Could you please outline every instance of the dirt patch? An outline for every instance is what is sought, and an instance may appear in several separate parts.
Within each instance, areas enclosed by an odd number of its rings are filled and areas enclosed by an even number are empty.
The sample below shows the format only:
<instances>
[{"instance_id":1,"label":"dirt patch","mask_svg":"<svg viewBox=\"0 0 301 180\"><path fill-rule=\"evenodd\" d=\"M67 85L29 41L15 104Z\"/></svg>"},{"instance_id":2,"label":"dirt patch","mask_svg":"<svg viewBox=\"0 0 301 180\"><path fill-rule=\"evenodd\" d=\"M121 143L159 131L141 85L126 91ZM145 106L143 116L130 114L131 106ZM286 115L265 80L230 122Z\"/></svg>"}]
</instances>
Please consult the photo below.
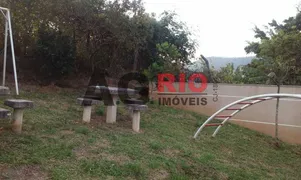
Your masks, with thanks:
<instances>
[{"instance_id":1,"label":"dirt patch","mask_svg":"<svg viewBox=\"0 0 301 180\"><path fill-rule=\"evenodd\" d=\"M42 135L41 138L47 138L58 139L62 136L64 136L73 135L74 133L74 131L68 130L62 130L58 133L57 133L49 135Z\"/></svg>"},{"instance_id":2,"label":"dirt patch","mask_svg":"<svg viewBox=\"0 0 301 180\"><path fill-rule=\"evenodd\" d=\"M73 148L73 153L74 153L77 159L82 159L97 158L101 156L100 152L99 154L98 152L102 151L101 150L106 148L110 146L110 143L106 140L101 140L103 141L99 141L94 144L90 146L84 146L78 147L74 149Z\"/></svg>"},{"instance_id":3,"label":"dirt patch","mask_svg":"<svg viewBox=\"0 0 301 180\"><path fill-rule=\"evenodd\" d=\"M93 153L91 153L89 149L91 148L87 147L79 147L74 149L73 148L73 153L74 153L77 159L79 159L79 160L93 157Z\"/></svg>"},{"instance_id":4,"label":"dirt patch","mask_svg":"<svg viewBox=\"0 0 301 180\"><path fill-rule=\"evenodd\" d=\"M110 161L112 161L116 162L121 165L125 164L126 163L131 162L131 158L125 155L113 155L105 153L101 153L101 157Z\"/></svg>"},{"instance_id":5,"label":"dirt patch","mask_svg":"<svg viewBox=\"0 0 301 180\"><path fill-rule=\"evenodd\" d=\"M232 157L233 153L233 150L225 146L221 146L221 148L220 148L224 155L225 154L226 154L230 156L231 155Z\"/></svg>"},{"instance_id":6,"label":"dirt patch","mask_svg":"<svg viewBox=\"0 0 301 180\"><path fill-rule=\"evenodd\" d=\"M152 176L148 178L151 180L163 180L168 179L169 175L169 174L166 170L162 169L158 170L157 170L150 173L151 175Z\"/></svg>"},{"instance_id":7,"label":"dirt patch","mask_svg":"<svg viewBox=\"0 0 301 180\"><path fill-rule=\"evenodd\" d=\"M3 167L0 166L0 179L4 179L23 180L43 180L50 179L47 174L47 173L42 171L39 166L25 166L13 167L9 168Z\"/></svg>"},{"instance_id":8,"label":"dirt patch","mask_svg":"<svg viewBox=\"0 0 301 180\"><path fill-rule=\"evenodd\" d=\"M195 120L198 119L194 116L190 114L186 113L184 118L187 119Z\"/></svg>"},{"instance_id":9,"label":"dirt patch","mask_svg":"<svg viewBox=\"0 0 301 180\"><path fill-rule=\"evenodd\" d=\"M110 147L111 143L109 141L102 139L104 140L96 142L93 149L106 148Z\"/></svg>"},{"instance_id":10,"label":"dirt patch","mask_svg":"<svg viewBox=\"0 0 301 180\"><path fill-rule=\"evenodd\" d=\"M45 93L49 93L58 92L62 89L60 88L59 87L54 85L54 83L49 84L51 85L45 86L40 86L38 90L39 90L39 92Z\"/></svg>"},{"instance_id":11,"label":"dirt patch","mask_svg":"<svg viewBox=\"0 0 301 180\"><path fill-rule=\"evenodd\" d=\"M101 116L93 115L90 122L90 126L95 126L93 127L101 126L101 125L106 123L106 119L105 116Z\"/></svg>"},{"instance_id":12,"label":"dirt patch","mask_svg":"<svg viewBox=\"0 0 301 180\"><path fill-rule=\"evenodd\" d=\"M64 130L60 131L60 134L65 135L70 135L74 134L74 131L70 130Z\"/></svg>"},{"instance_id":13,"label":"dirt patch","mask_svg":"<svg viewBox=\"0 0 301 180\"><path fill-rule=\"evenodd\" d=\"M172 149L164 149L163 152L166 156L170 157L174 157L178 155L180 152L180 150Z\"/></svg>"}]
</instances>

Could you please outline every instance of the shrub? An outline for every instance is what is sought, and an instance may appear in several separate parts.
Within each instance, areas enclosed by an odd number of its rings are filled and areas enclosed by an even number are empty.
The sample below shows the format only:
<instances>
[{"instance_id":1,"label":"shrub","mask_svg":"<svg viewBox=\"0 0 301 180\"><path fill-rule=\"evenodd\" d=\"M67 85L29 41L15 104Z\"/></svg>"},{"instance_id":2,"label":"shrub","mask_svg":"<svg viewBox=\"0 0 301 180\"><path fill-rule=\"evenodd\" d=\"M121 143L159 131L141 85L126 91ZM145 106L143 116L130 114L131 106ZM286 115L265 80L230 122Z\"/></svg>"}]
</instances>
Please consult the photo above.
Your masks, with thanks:
<instances>
[{"instance_id":1,"label":"shrub","mask_svg":"<svg viewBox=\"0 0 301 180\"><path fill-rule=\"evenodd\" d=\"M38 39L36 45L36 50L35 57L38 63L39 67L40 73L44 78L46 80L51 80L58 79L65 75L67 75L72 72L74 66L76 53L76 48L75 44L73 40L70 36L64 35L59 31L52 29L41 27L38 34Z\"/></svg>"}]
</instances>

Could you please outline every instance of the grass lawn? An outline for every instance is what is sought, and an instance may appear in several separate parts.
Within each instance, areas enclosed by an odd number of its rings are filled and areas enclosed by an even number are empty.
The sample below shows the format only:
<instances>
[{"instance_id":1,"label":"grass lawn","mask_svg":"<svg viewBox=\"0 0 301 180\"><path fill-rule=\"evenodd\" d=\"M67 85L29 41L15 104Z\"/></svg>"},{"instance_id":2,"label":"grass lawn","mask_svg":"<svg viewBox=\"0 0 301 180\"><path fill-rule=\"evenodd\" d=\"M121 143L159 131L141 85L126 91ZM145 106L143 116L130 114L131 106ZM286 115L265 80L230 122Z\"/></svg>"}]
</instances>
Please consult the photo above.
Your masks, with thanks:
<instances>
[{"instance_id":1,"label":"grass lawn","mask_svg":"<svg viewBox=\"0 0 301 180\"><path fill-rule=\"evenodd\" d=\"M18 136L9 131L10 122L6 120L0 120L0 127L5 127L0 132L0 179L70 179L74 180L89 179L203 179L301 179L301 146L295 146L281 143L280 147L276 147L272 138L253 131L230 124L223 127L216 138L210 138L213 128L206 128L205 132L201 133L199 140L193 140L192 137L198 126L207 118L194 113L156 105L157 104L149 104L150 109L141 115L141 134L131 132L131 122L127 110L119 104L117 123L112 125L104 124L104 107L100 105L94 108L91 125L86 125L81 123L82 108L76 104L76 98L82 93L77 90L73 90L54 88L44 88L30 87L22 91L21 97L34 101L36 106L34 109L25 111L24 117L23 134ZM2 105L5 97L1 97Z\"/></svg>"}]
</instances>

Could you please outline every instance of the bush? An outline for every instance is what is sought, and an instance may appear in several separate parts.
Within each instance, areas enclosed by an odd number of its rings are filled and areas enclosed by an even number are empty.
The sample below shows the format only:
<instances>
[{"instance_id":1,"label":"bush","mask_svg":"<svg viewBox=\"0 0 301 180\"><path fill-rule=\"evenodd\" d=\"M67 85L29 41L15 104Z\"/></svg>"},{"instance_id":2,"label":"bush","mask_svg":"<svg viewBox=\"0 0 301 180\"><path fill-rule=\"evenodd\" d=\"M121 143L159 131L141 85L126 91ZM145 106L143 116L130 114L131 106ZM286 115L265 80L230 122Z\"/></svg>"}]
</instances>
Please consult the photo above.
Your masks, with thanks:
<instances>
[{"instance_id":1,"label":"bush","mask_svg":"<svg viewBox=\"0 0 301 180\"><path fill-rule=\"evenodd\" d=\"M40 73L45 80L52 80L61 78L63 76L67 75L72 72L75 62L76 51L75 44L72 38L69 36L64 35L60 32L53 29L50 30L43 27L39 30L35 57L39 66Z\"/></svg>"}]
</instances>

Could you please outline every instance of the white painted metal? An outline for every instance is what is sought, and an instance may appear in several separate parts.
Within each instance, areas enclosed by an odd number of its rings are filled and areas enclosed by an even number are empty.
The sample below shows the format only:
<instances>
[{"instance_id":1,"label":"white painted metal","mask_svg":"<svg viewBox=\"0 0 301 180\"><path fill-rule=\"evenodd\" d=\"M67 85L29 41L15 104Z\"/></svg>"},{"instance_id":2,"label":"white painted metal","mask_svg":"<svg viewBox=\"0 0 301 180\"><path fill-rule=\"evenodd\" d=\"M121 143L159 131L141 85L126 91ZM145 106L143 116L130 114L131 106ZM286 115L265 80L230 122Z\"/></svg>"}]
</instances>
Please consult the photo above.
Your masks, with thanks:
<instances>
[{"instance_id":1,"label":"white painted metal","mask_svg":"<svg viewBox=\"0 0 301 180\"><path fill-rule=\"evenodd\" d=\"M8 22L10 34L11 49L13 61L13 65L14 75L15 82L16 94L19 95L18 83L17 76L16 68L15 55L14 49L13 36L11 21L11 18L9 10L8 11Z\"/></svg>"},{"instance_id":2,"label":"white painted metal","mask_svg":"<svg viewBox=\"0 0 301 180\"><path fill-rule=\"evenodd\" d=\"M231 117L227 117L221 124L224 124L231 118L239 112L244 109L245 109L250 106L258 103L263 101L268 100L279 97L280 98L296 98L301 99L301 95L297 94L265 94L261 95L257 95L248 97L241 99L229 104L230 105L225 106L215 113L205 121L202 125L197 131L194 136L194 138L197 138L198 135L209 122L215 118L218 114L231 107L238 104L239 103L247 101L254 100L252 103L253 104L248 104L241 107L241 110L237 110L231 114ZM213 137L215 137L222 125L220 125L215 131L213 135ZM255 100L259 98L262 98L266 100L257 100Z\"/></svg>"},{"instance_id":3,"label":"white painted metal","mask_svg":"<svg viewBox=\"0 0 301 180\"><path fill-rule=\"evenodd\" d=\"M2 7L0 7L1 10L9 11L9 9Z\"/></svg>"},{"instance_id":4,"label":"white painted metal","mask_svg":"<svg viewBox=\"0 0 301 180\"><path fill-rule=\"evenodd\" d=\"M244 109L245 109L250 106L258 103L263 101L273 99L270 97L268 98L263 99L265 100L256 100L251 103L253 104L247 104L241 107L240 110L238 110L234 111L231 115L232 116L227 118L220 124L222 125L219 125L215 131L212 136L215 137L218 132L223 125L234 116L239 112L243 110Z\"/></svg>"},{"instance_id":5,"label":"white painted metal","mask_svg":"<svg viewBox=\"0 0 301 180\"><path fill-rule=\"evenodd\" d=\"M5 86L6 73L6 69L7 55L7 48L8 32L8 21L5 21L5 35L4 50L4 58L3 62L4 60L3 65L3 75L2 86Z\"/></svg>"},{"instance_id":6,"label":"white painted metal","mask_svg":"<svg viewBox=\"0 0 301 180\"><path fill-rule=\"evenodd\" d=\"M7 55L7 51L8 31L9 33L10 40L10 44L11 50L13 63L14 77L15 82L16 94L19 95L18 81L17 77L16 64L14 48L13 36L11 20L11 15L9 9L2 7L0 7L0 10L5 18L5 31L4 54L3 71L3 77L2 86L5 86L6 70ZM2 12L5 11L6 11L6 13Z\"/></svg>"}]
</instances>

